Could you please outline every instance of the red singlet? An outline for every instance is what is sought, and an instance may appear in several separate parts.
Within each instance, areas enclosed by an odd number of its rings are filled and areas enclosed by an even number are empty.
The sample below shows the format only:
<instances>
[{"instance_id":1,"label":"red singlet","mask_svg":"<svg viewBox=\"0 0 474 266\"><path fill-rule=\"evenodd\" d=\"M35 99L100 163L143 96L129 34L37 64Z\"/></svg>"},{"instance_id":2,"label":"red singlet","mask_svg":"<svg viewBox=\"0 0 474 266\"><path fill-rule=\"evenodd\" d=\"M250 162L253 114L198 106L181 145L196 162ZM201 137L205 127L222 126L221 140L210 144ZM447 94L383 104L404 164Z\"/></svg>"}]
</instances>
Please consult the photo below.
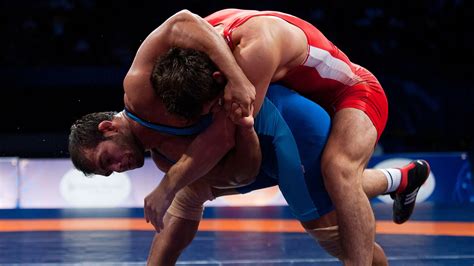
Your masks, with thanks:
<instances>
[{"instance_id":1,"label":"red singlet","mask_svg":"<svg viewBox=\"0 0 474 266\"><path fill-rule=\"evenodd\" d=\"M205 19L213 26L224 25L224 36L231 49L235 48L232 42L232 31L251 18L257 16L271 16L280 18L300 28L306 35L308 42L308 54L304 63L290 71L280 82L321 105L332 115L343 108L355 108L363 111L370 118L376 129L379 139L385 127L388 116L388 103L383 89L375 76L366 69L350 61L348 57L333 44L316 28L311 24L294 16L280 12L231 9L225 9L209 15Z\"/></svg>"}]
</instances>

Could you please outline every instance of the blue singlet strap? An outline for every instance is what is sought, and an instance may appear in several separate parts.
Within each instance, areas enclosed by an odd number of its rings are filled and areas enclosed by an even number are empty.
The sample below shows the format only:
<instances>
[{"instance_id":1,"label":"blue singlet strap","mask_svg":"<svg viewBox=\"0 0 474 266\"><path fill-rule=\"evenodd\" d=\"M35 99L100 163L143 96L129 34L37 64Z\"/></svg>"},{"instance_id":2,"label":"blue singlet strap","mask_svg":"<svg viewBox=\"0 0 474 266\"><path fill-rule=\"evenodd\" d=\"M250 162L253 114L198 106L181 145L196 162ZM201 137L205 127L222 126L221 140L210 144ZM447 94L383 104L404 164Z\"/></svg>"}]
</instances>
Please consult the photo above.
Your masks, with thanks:
<instances>
[{"instance_id":1,"label":"blue singlet strap","mask_svg":"<svg viewBox=\"0 0 474 266\"><path fill-rule=\"evenodd\" d=\"M202 117L196 124L186 127L175 127L158 124L143 120L125 108L124 113L130 118L141 125L159 132L177 136L186 136L198 134L205 130L212 122L212 115L208 114Z\"/></svg>"}]
</instances>

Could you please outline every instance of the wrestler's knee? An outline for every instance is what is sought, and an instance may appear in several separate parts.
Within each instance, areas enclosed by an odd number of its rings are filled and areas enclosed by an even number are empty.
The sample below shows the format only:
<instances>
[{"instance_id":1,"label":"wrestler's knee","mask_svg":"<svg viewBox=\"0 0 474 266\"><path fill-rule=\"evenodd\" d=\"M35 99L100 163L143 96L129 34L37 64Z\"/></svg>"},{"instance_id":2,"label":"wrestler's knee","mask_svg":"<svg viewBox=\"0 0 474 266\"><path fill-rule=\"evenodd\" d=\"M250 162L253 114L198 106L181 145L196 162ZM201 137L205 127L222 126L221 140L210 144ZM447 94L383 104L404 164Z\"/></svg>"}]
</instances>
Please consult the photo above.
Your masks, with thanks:
<instances>
[{"instance_id":1,"label":"wrestler's knee","mask_svg":"<svg viewBox=\"0 0 474 266\"><path fill-rule=\"evenodd\" d=\"M357 169L350 160L349 160L344 156L324 155L321 161L321 169L323 176L325 184L328 190L331 190L331 187L344 185L342 182L352 182L357 175Z\"/></svg>"}]
</instances>

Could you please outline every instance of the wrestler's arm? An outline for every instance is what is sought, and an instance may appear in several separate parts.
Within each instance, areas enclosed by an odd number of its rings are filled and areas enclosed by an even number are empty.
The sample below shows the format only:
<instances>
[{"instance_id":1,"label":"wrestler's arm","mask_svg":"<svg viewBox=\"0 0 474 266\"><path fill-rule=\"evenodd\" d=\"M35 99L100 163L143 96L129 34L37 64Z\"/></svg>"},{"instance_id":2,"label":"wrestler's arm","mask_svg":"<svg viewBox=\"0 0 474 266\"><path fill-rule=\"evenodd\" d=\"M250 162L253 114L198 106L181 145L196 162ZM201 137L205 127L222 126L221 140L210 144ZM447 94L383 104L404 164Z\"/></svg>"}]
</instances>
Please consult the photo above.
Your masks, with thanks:
<instances>
[{"instance_id":1,"label":"wrestler's arm","mask_svg":"<svg viewBox=\"0 0 474 266\"><path fill-rule=\"evenodd\" d=\"M155 233L154 239L150 248L147 265L175 265L181 253L192 241L198 229L199 221L185 219L174 216L167 213L164 218L165 228L159 233Z\"/></svg>"},{"instance_id":2,"label":"wrestler's arm","mask_svg":"<svg viewBox=\"0 0 474 266\"><path fill-rule=\"evenodd\" d=\"M237 127L235 135L235 145L233 149L225 155L225 157L220 161L218 165L211 170L206 176L222 179L229 179L235 181L240 184L243 182L247 183L249 181L254 179L259 172L262 158L258 136L253 128Z\"/></svg>"},{"instance_id":3,"label":"wrestler's arm","mask_svg":"<svg viewBox=\"0 0 474 266\"><path fill-rule=\"evenodd\" d=\"M189 48L201 51L207 54L225 76L227 77L226 92L232 90L245 109L249 111L251 103L255 100L255 89L246 77L235 60L230 50L225 41L209 23L199 16L187 10L182 10L169 18L150 34L147 37L143 42L138 51L127 76L139 73L145 69L151 71L158 57L166 53L170 48L174 47ZM224 95L228 99L229 95Z\"/></svg>"},{"instance_id":4,"label":"wrestler's arm","mask_svg":"<svg viewBox=\"0 0 474 266\"><path fill-rule=\"evenodd\" d=\"M211 178L218 178L242 181L252 179L258 174L261 162L261 154L258 137L255 131L250 128L238 127L237 126L235 139L236 139L234 148L230 150L222 160L206 174L204 176ZM152 158L155 164L162 172L166 173L174 165L169 162L153 151L151 151Z\"/></svg>"},{"instance_id":5,"label":"wrestler's arm","mask_svg":"<svg viewBox=\"0 0 474 266\"><path fill-rule=\"evenodd\" d=\"M236 194L237 191L230 189L224 190L214 189L204 181L199 183L195 183L180 191L174 199L173 205L164 216L164 228L160 233L156 233L150 249L148 258L147 265L174 265L182 252L192 241L197 231L202 214L204 202L223 195ZM150 153L155 164L162 172L167 172L172 165L153 151Z\"/></svg>"},{"instance_id":6,"label":"wrestler's arm","mask_svg":"<svg viewBox=\"0 0 474 266\"><path fill-rule=\"evenodd\" d=\"M182 188L208 173L224 156L228 152L235 146L235 134L236 126L230 120L226 118L224 112L220 112L214 115L213 123L202 133L197 136L189 146L185 152L175 164L170 169L160 184L170 192L175 193Z\"/></svg>"},{"instance_id":7,"label":"wrestler's arm","mask_svg":"<svg viewBox=\"0 0 474 266\"><path fill-rule=\"evenodd\" d=\"M182 252L191 242L195 235L202 216L203 206L206 201L225 195L237 194L238 192L233 189L217 189L213 188L205 181L199 181L187 187L179 192L173 202L172 206L165 215L164 220L165 227L160 233L156 233L150 250L148 260L148 265L174 265Z\"/></svg>"},{"instance_id":8,"label":"wrestler's arm","mask_svg":"<svg viewBox=\"0 0 474 266\"><path fill-rule=\"evenodd\" d=\"M191 144L175 165L171 167L160 184L169 192L175 193L182 188L210 172L227 153L231 151L221 166L221 171L226 174L220 176L231 176L245 179L256 176L259 170L261 158L258 136L253 128L236 127L226 116L223 110L216 113L214 121L208 129L197 137ZM219 140L223 138L227 140L223 145Z\"/></svg>"},{"instance_id":9,"label":"wrestler's arm","mask_svg":"<svg viewBox=\"0 0 474 266\"><path fill-rule=\"evenodd\" d=\"M147 261L147 265L175 265L181 253L192 241L197 231L200 220L193 220L185 219L166 213L164 219L165 229L160 232L155 234L149 253ZM156 166L163 172L167 172L172 165L152 150L151 155Z\"/></svg>"},{"instance_id":10,"label":"wrestler's arm","mask_svg":"<svg viewBox=\"0 0 474 266\"><path fill-rule=\"evenodd\" d=\"M231 148L235 146L235 135L236 127L222 110L215 113L213 123L202 133L198 135L178 161L169 170L165 175L157 188L150 193L145 199L145 217L147 221L152 223L158 232L163 226L162 219L177 192L182 188L208 173L224 156ZM246 139L238 142L236 150L240 152L245 151L245 156L240 156L234 164L238 164L242 166L238 173L242 175L246 175L245 179L254 176L258 171L261 159L260 150L258 139L253 128L248 129L251 134L246 133L241 137ZM226 164L232 167L232 162Z\"/></svg>"}]
</instances>

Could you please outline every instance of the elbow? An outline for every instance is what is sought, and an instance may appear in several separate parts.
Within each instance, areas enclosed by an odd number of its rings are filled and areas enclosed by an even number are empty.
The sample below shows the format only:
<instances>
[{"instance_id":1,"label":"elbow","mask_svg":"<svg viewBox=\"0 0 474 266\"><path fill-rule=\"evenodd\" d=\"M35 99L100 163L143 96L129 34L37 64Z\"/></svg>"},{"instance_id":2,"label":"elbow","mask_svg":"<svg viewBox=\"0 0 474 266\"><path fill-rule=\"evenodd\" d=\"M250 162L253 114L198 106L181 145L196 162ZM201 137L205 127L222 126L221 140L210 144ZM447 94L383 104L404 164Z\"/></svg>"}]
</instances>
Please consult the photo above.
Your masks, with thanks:
<instances>
[{"instance_id":1,"label":"elbow","mask_svg":"<svg viewBox=\"0 0 474 266\"><path fill-rule=\"evenodd\" d=\"M179 19L184 19L189 18L194 16L194 14L188 10L186 9L184 9L179 11L172 17Z\"/></svg>"},{"instance_id":2,"label":"elbow","mask_svg":"<svg viewBox=\"0 0 474 266\"><path fill-rule=\"evenodd\" d=\"M196 15L188 10L187 9L183 9L172 16L172 24L174 25L178 25L181 23L186 23L196 21Z\"/></svg>"},{"instance_id":3,"label":"elbow","mask_svg":"<svg viewBox=\"0 0 474 266\"><path fill-rule=\"evenodd\" d=\"M199 21L198 16L191 12L185 9L180 11L175 14L169 19L167 24L168 28L167 27L168 32L167 34L172 36L177 35L175 36L180 36L187 32L191 29L195 27L200 24L200 19Z\"/></svg>"}]
</instances>

